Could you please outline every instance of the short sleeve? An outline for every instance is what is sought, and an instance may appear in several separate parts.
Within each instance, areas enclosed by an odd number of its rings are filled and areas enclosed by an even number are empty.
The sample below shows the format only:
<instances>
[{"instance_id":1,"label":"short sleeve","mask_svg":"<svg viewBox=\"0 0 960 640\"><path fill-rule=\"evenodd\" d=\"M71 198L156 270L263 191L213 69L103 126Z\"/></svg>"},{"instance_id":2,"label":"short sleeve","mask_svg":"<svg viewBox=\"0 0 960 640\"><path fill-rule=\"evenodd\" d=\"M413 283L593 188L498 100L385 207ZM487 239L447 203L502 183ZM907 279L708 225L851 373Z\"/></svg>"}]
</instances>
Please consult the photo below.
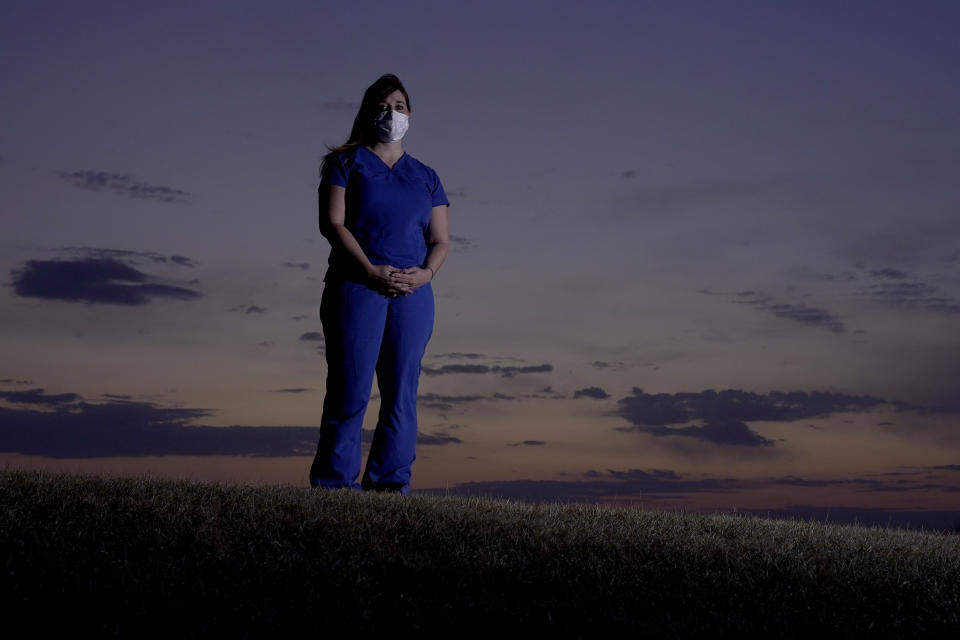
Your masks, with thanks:
<instances>
[{"instance_id":1,"label":"short sleeve","mask_svg":"<svg viewBox=\"0 0 960 640\"><path fill-rule=\"evenodd\" d=\"M432 206L450 205L446 195L438 175L437 175L435 171L431 170L432 183L431 188Z\"/></svg>"},{"instance_id":2,"label":"short sleeve","mask_svg":"<svg viewBox=\"0 0 960 640\"><path fill-rule=\"evenodd\" d=\"M326 158L322 168L320 185L336 185L346 188L348 183L349 175L349 171L344 165L341 153Z\"/></svg>"}]
</instances>

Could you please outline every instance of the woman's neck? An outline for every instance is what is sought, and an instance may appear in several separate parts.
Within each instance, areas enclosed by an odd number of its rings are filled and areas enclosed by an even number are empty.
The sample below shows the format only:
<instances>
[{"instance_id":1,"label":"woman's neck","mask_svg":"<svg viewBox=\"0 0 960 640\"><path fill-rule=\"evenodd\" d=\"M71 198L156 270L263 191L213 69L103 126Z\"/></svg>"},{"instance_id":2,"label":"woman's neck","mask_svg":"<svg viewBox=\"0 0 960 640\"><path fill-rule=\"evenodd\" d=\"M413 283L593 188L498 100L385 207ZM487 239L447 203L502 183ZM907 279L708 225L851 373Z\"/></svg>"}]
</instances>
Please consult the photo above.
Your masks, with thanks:
<instances>
[{"instance_id":1,"label":"woman's neck","mask_svg":"<svg viewBox=\"0 0 960 640\"><path fill-rule=\"evenodd\" d=\"M386 164L392 167L404 153L402 146L401 141L393 141L389 142L378 142L371 147L372 151L378 155Z\"/></svg>"}]
</instances>

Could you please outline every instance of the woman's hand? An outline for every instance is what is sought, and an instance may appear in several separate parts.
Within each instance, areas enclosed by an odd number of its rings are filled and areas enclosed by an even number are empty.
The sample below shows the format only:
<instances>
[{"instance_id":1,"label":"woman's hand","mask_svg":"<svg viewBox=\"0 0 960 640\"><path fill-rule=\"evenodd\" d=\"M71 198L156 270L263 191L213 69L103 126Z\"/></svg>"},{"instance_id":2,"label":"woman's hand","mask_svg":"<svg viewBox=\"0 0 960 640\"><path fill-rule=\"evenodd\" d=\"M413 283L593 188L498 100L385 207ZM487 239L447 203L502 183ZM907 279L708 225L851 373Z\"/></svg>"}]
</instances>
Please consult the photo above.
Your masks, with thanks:
<instances>
[{"instance_id":1,"label":"woman's hand","mask_svg":"<svg viewBox=\"0 0 960 640\"><path fill-rule=\"evenodd\" d=\"M395 297L411 293L412 291L408 284L400 281L401 274L405 271L389 265L372 265L368 271L368 276L371 280L375 288L381 293L389 297Z\"/></svg>"},{"instance_id":2,"label":"woman's hand","mask_svg":"<svg viewBox=\"0 0 960 640\"><path fill-rule=\"evenodd\" d=\"M410 294L416 289L431 281L433 274L431 270L418 267L410 267L403 269L395 270L391 276L391 285L401 290L406 295Z\"/></svg>"}]
</instances>

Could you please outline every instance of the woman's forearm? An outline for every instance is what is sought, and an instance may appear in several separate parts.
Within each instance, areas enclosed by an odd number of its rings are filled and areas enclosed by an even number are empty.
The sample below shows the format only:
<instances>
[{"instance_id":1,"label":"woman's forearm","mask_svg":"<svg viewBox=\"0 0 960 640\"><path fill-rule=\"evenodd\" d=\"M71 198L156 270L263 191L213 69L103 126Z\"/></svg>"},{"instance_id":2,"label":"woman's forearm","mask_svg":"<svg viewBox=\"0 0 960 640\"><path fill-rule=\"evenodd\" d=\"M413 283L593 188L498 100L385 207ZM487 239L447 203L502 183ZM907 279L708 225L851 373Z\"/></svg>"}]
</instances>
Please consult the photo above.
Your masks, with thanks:
<instances>
[{"instance_id":1,"label":"woman's forearm","mask_svg":"<svg viewBox=\"0 0 960 640\"><path fill-rule=\"evenodd\" d=\"M373 265L367 257L352 232L348 229L343 224L331 223L330 227L333 232L327 236L333 246L336 242L361 265L364 271L368 274L372 271Z\"/></svg>"},{"instance_id":2,"label":"woman's forearm","mask_svg":"<svg viewBox=\"0 0 960 640\"><path fill-rule=\"evenodd\" d=\"M430 245L425 263L422 268L429 268L435 275L445 260L449 246L449 242L435 242Z\"/></svg>"},{"instance_id":3,"label":"woman's forearm","mask_svg":"<svg viewBox=\"0 0 960 640\"><path fill-rule=\"evenodd\" d=\"M337 185L331 185L325 189L322 184L318 190L319 210L319 227L321 234L330 242L331 247L343 249L350 254L369 276L372 270L372 265L352 233L345 225L345 188Z\"/></svg>"}]
</instances>

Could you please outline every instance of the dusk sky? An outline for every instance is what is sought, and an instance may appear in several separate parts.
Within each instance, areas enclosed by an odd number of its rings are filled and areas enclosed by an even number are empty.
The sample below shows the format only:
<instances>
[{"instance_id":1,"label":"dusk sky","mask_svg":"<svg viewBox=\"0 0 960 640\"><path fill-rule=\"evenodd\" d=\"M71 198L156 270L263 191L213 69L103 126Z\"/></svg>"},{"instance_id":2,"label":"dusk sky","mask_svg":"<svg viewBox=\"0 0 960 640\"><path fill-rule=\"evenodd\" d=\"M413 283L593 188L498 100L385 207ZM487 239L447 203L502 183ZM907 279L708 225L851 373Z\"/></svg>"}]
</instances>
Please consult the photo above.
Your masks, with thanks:
<instances>
[{"instance_id":1,"label":"dusk sky","mask_svg":"<svg viewBox=\"0 0 960 640\"><path fill-rule=\"evenodd\" d=\"M0 465L305 486L318 434L326 371L318 311L329 247L317 228L318 165L328 146L345 142L364 89L383 73L397 73L410 93L411 118L403 149L437 171L450 199L451 250L433 282L438 312L420 383L420 433L412 488L532 499L624 502L654 508L894 514L930 511L926 524L960 521L960 87L960 2L871 2L328 2L6 2L0 14L0 269ZM364 428L375 426L378 402L374 392Z\"/></svg>"}]
</instances>

